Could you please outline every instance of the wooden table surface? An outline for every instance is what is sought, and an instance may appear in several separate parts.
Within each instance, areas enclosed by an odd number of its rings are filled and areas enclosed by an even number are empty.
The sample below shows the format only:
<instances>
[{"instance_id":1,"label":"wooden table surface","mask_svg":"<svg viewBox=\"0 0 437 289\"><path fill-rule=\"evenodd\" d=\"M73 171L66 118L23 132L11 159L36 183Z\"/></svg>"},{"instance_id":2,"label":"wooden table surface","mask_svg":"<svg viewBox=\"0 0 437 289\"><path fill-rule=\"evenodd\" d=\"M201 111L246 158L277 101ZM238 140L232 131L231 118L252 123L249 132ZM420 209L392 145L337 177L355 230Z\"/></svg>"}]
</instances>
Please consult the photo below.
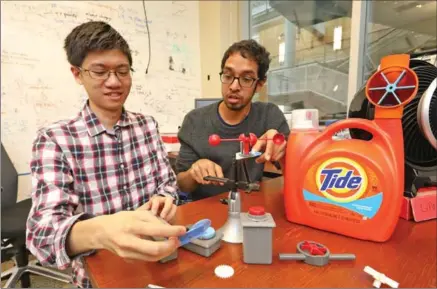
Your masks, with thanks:
<instances>
[{"instance_id":1,"label":"wooden table surface","mask_svg":"<svg viewBox=\"0 0 437 289\"><path fill-rule=\"evenodd\" d=\"M437 220L416 223L400 219L392 238L383 244L359 240L291 223L285 220L282 191L283 177L263 182L260 191L249 195L242 194L243 211L254 205L263 205L273 216L277 226L273 231L273 265L249 265L242 261L242 244L230 244L223 242L220 249L208 259L181 248L178 251L178 259L165 264L141 262L128 263L112 253L103 250L85 259L85 265L94 287L134 287L143 288L150 284L166 287L291 287L357 287L372 288L373 279L362 270L368 265L400 283L399 287L436 287L436 238ZM356 255L356 261L334 261L323 267L314 267L298 261L279 261L278 253L294 253L298 242L303 240L312 240L326 245L332 253L352 253ZM215 228L221 227L227 219L227 206L220 203L218 199L228 195L224 194L180 206L176 220L180 224L189 224L208 217ZM214 275L215 266L226 264L234 267L235 275L229 279L220 279Z\"/></svg>"}]
</instances>

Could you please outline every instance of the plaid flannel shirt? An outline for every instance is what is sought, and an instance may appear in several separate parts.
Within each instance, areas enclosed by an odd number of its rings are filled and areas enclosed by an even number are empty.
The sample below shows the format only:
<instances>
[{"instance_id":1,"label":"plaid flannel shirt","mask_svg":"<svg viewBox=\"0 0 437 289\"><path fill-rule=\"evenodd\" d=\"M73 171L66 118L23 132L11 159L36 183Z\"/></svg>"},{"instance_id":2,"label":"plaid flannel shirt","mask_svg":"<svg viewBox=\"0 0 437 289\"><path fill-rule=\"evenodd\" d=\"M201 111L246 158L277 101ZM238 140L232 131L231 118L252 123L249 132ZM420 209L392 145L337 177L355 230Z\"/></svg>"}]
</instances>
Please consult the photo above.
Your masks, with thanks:
<instances>
[{"instance_id":1,"label":"plaid flannel shirt","mask_svg":"<svg viewBox=\"0 0 437 289\"><path fill-rule=\"evenodd\" d=\"M105 214L111 214L124 210L134 210L148 201L150 196L156 194L173 196L178 203L178 193L176 177L171 167L154 118L123 110L122 116L115 126L113 131L106 130L86 103L82 111L74 119L58 122L39 131L33 144L31 165L32 183L32 208L29 214L27 224L27 246L42 264L64 269L71 265L73 270L72 280L75 285L81 287L91 287L91 283L85 272L81 257L93 253L89 251L79 256L69 257L66 251L66 238L73 224L77 221Z\"/></svg>"}]
</instances>

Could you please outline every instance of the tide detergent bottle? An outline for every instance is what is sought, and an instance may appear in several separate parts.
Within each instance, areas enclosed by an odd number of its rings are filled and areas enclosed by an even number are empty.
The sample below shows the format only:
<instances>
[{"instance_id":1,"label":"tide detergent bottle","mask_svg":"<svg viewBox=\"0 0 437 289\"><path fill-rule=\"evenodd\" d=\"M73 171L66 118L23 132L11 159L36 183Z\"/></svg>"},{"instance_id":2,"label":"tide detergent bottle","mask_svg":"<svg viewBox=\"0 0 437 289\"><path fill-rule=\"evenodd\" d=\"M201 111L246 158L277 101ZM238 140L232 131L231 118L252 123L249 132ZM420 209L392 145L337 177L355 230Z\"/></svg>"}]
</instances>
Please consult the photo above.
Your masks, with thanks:
<instances>
[{"instance_id":1,"label":"tide detergent bottle","mask_svg":"<svg viewBox=\"0 0 437 289\"><path fill-rule=\"evenodd\" d=\"M399 218L404 185L404 157L403 134L401 121L404 106L416 95L418 87L418 77L409 67L409 55L390 55L382 59L378 70L368 81L366 87L366 95L370 103L375 104L375 113L374 120L360 119L348 119L339 121L329 126L322 132L316 132L308 127L291 128L286 151L286 160L284 178L284 198L286 217L289 221L359 239L381 242L388 240L391 236ZM362 129L372 134L372 140L346 139L333 139L334 133L351 128Z\"/></svg>"}]
</instances>

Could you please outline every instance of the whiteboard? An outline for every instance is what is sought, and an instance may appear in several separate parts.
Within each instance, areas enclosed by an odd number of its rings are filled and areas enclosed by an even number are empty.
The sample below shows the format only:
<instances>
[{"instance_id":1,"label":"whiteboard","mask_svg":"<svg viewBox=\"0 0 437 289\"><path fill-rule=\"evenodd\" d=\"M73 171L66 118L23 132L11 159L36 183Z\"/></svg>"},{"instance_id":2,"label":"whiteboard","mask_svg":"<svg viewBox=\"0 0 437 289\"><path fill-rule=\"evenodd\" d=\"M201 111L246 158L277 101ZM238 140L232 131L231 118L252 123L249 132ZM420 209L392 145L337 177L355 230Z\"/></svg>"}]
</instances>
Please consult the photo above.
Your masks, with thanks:
<instances>
[{"instance_id":1,"label":"whiteboard","mask_svg":"<svg viewBox=\"0 0 437 289\"><path fill-rule=\"evenodd\" d=\"M134 72L132 88L125 107L129 110L153 116L158 122L161 133L175 133L181 124L186 113L193 109L194 99L201 96L199 25L198 1L145 1L151 41L151 58L148 74L145 73L149 55L146 24L142 1L1 1L1 140L19 173L28 173L32 146L38 128L59 120L74 117L82 108L87 97L84 89L74 81L63 47L65 37L75 26L90 20L99 20L108 22L126 39L132 51Z\"/></svg>"}]
</instances>

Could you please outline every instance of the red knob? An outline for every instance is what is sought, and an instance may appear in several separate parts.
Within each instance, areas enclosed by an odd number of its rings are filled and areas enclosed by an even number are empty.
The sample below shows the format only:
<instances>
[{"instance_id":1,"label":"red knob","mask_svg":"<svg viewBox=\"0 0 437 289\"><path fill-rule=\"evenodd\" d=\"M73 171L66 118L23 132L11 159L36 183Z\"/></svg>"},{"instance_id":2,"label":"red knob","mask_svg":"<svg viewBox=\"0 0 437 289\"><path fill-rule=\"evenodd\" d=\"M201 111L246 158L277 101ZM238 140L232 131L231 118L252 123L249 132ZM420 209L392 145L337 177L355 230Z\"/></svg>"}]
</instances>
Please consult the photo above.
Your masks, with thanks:
<instances>
[{"instance_id":1,"label":"red knob","mask_svg":"<svg viewBox=\"0 0 437 289\"><path fill-rule=\"evenodd\" d=\"M256 144L257 140L257 136L255 134L251 133L249 134L250 144L252 146L254 146Z\"/></svg>"},{"instance_id":2,"label":"red knob","mask_svg":"<svg viewBox=\"0 0 437 289\"><path fill-rule=\"evenodd\" d=\"M212 146L216 146L220 144L221 143L221 139L219 135L215 134L214 134L209 137L209 144Z\"/></svg>"},{"instance_id":3,"label":"red knob","mask_svg":"<svg viewBox=\"0 0 437 289\"><path fill-rule=\"evenodd\" d=\"M246 142L248 140L248 136L247 138L244 134L240 134L238 139L240 140L238 141Z\"/></svg>"},{"instance_id":4,"label":"red knob","mask_svg":"<svg viewBox=\"0 0 437 289\"><path fill-rule=\"evenodd\" d=\"M278 145L282 144L285 140L285 136L283 134L279 133L277 133L273 138L273 140L274 144Z\"/></svg>"},{"instance_id":5,"label":"red knob","mask_svg":"<svg viewBox=\"0 0 437 289\"><path fill-rule=\"evenodd\" d=\"M249 210L249 214L255 216L261 216L265 214L265 210L264 207L260 206L253 206L255 207L250 207Z\"/></svg>"},{"instance_id":6,"label":"red knob","mask_svg":"<svg viewBox=\"0 0 437 289\"><path fill-rule=\"evenodd\" d=\"M312 242L306 241L304 241L301 245L301 249L308 252L313 256L322 255L326 254L327 250L323 245Z\"/></svg>"}]
</instances>

